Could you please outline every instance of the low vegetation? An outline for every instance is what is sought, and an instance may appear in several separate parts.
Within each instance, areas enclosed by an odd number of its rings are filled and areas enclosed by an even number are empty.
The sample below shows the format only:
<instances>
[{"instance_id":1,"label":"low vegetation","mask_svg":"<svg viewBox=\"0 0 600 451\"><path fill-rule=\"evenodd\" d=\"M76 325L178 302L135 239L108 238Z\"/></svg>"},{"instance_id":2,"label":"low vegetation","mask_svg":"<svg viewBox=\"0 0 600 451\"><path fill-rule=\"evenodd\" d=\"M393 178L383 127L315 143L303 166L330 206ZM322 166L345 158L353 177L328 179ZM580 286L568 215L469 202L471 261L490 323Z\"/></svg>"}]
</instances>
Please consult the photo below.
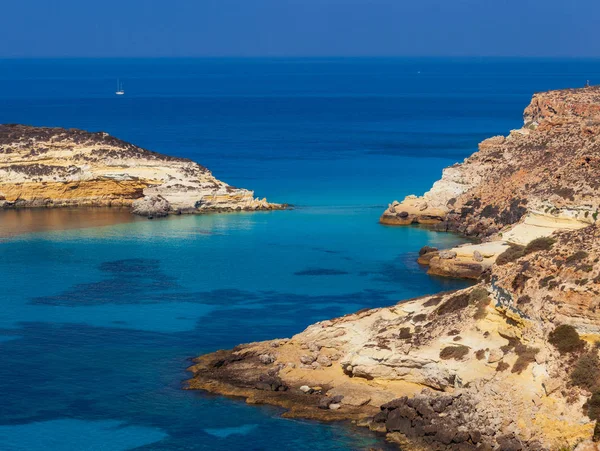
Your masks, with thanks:
<instances>
[{"instance_id":1,"label":"low vegetation","mask_svg":"<svg viewBox=\"0 0 600 451\"><path fill-rule=\"evenodd\" d=\"M525 254L523 246L512 245L497 257L496 264L501 266L515 261L524 256Z\"/></svg>"},{"instance_id":2,"label":"low vegetation","mask_svg":"<svg viewBox=\"0 0 600 451\"><path fill-rule=\"evenodd\" d=\"M600 419L600 390L593 393L584 406L587 411L587 414L590 419L595 420Z\"/></svg>"},{"instance_id":3,"label":"low vegetation","mask_svg":"<svg viewBox=\"0 0 600 451\"><path fill-rule=\"evenodd\" d=\"M450 298L444 303L437 308L436 313L438 315L444 315L461 310L471 305L477 305L477 311L475 317L480 319L485 316L485 307L489 304L490 300L488 291L482 287L477 287L467 293L463 292L455 295Z\"/></svg>"},{"instance_id":4,"label":"low vegetation","mask_svg":"<svg viewBox=\"0 0 600 451\"><path fill-rule=\"evenodd\" d=\"M597 351L593 351L582 354L577 361L574 366L570 376L572 385L578 386L589 391L594 391L600 389L600 360Z\"/></svg>"},{"instance_id":5,"label":"low vegetation","mask_svg":"<svg viewBox=\"0 0 600 451\"><path fill-rule=\"evenodd\" d=\"M534 252L547 250L551 249L553 245L556 241L553 237L542 237L533 240L527 244L527 245L524 249L524 254L526 255Z\"/></svg>"},{"instance_id":6,"label":"low vegetation","mask_svg":"<svg viewBox=\"0 0 600 451\"><path fill-rule=\"evenodd\" d=\"M497 372L502 372L508 369L510 366L508 363L501 361L497 364L496 369Z\"/></svg>"},{"instance_id":7,"label":"low vegetation","mask_svg":"<svg viewBox=\"0 0 600 451\"><path fill-rule=\"evenodd\" d=\"M443 315L457 311L466 308L469 304L469 294L464 292L455 295L451 297L439 307L438 307L436 311L437 315Z\"/></svg>"},{"instance_id":8,"label":"low vegetation","mask_svg":"<svg viewBox=\"0 0 600 451\"><path fill-rule=\"evenodd\" d=\"M514 373L520 374L527 369L530 364L535 362L535 357L539 350L538 348L530 347L519 343L515 346L514 350L518 357L512 368L511 372Z\"/></svg>"},{"instance_id":9,"label":"low vegetation","mask_svg":"<svg viewBox=\"0 0 600 451\"><path fill-rule=\"evenodd\" d=\"M405 340L410 339L412 335L411 332L410 327L401 327L399 333L399 338L403 340Z\"/></svg>"},{"instance_id":10,"label":"low vegetation","mask_svg":"<svg viewBox=\"0 0 600 451\"><path fill-rule=\"evenodd\" d=\"M580 339L579 335L574 327L569 325L558 325L549 335L549 342L562 354L572 353L582 351L585 346L585 342Z\"/></svg>"},{"instance_id":11,"label":"low vegetation","mask_svg":"<svg viewBox=\"0 0 600 451\"><path fill-rule=\"evenodd\" d=\"M425 307L429 307L438 305L443 299L442 296L435 296L433 297L432 297L423 303L424 308Z\"/></svg>"},{"instance_id":12,"label":"low vegetation","mask_svg":"<svg viewBox=\"0 0 600 451\"><path fill-rule=\"evenodd\" d=\"M455 346L449 346L442 349L440 353L440 358L444 360L454 359L456 360L460 360L466 356L469 352L469 347L461 345L457 345Z\"/></svg>"},{"instance_id":13,"label":"low vegetation","mask_svg":"<svg viewBox=\"0 0 600 451\"><path fill-rule=\"evenodd\" d=\"M566 258L565 262L568 266L569 265L580 262L582 260L588 257L588 253L584 251L578 251Z\"/></svg>"}]
</instances>

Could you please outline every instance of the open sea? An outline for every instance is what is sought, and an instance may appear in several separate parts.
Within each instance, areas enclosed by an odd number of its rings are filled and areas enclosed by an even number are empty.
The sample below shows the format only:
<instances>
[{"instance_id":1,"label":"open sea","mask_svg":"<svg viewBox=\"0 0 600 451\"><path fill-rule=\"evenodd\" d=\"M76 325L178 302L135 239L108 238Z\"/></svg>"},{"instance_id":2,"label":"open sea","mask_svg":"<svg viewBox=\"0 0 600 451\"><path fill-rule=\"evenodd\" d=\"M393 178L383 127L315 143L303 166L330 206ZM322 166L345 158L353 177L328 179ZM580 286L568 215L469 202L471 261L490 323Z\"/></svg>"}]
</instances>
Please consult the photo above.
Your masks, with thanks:
<instances>
[{"instance_id":1,"label":"open sea","mask_svg":"<svg viewBox=\"0 0 600 451\"><path fill-rule=\"evenodd\" d=\"M387 447L381 436L343 424L324 424L280 418L281 410L181 389L191 357L245 342L291 336L317 321L434 292L464 287L468 282L429 277L416 263L417 252L423 245L446 247L462 242L459 237L414 227L395 228L378 225L378 218L388 203L412 193L423 194L440 175L443 168L470 156L482 139L520 127L522 112L534 92L600 82L600 60L435 59L86 59L0 60L0 122L104 131L153 151L190 158L208 167L221 181L255 190L257 196L296 205L294 210L251 214L245 213L179 217L149 221L115 211L0 211L0 451L75 450L361 450ZM125 96L115 96L117 77L124 83Z\"/></svg>"}]
</instances>

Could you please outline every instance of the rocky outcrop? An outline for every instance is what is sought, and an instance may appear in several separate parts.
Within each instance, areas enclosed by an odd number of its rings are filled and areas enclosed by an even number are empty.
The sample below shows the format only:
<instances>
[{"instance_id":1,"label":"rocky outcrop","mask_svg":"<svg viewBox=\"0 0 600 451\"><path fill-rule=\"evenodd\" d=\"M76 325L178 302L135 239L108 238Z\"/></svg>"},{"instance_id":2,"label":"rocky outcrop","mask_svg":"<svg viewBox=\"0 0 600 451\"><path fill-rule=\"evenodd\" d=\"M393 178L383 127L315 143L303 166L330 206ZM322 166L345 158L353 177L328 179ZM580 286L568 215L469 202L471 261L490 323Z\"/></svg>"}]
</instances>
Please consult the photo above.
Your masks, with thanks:
<instances>
[{"instance_id":1,"label":"rocky outcrop","mask_svg":"<svg viewBox=\"0 0 600 451\"><path fill-rule=\"evenodd\" d=\"M505 241L498 240L479 244L467 244L450 249L441 251L428 249L422 249L417 262L428 267L428 274L442 276L458 278L477 279L481 278L484 274L490 270L497 257L511 246Z\"/></svg>"},{"instance_id":2,"label":"rocky outcrop","mask_svg":"<svg viewBox=\"0 0 600 451\"><path fill-rule=\"evenodd\" d=\"M156 217L174 213L199 213L213 211L267 210L284 208L281 204L269 204L265 199L255 199L252 191L232 187L216 179L209 170L190 160L163 155L143 149L102 132L92 133L74 129L32 127L20 125L0 125L0 208L83 206L132 206L136 214Z\"/></svg>"},{"instance_id":3,"label":"rocky outcrop","mask_svg":"<svg viewBox=\"0 0 600 451\"><path fill-rule=\"evenodd\" d=\"M532 214L549 222L571 222L589 224L596 222L600 208L600 199L597 195L600 179L597 174L600 167L600 87L591 87L583 89L555 91L536 94L525 111L523 128L512 131L508 137L498 136L485 140L479 146L479 150L462 162L444 170L441 179L433 185L432 189L421 197L409 196L402 202L394 202L382 215L381 222L387 224L406 224L419 221L420 216L424 215L427 222L431 216L438 217L437 229L454 231L483 239L503 232ZM398 215L405 211L409 213L410 221L397 221ZM420 205L416 212L414 205Z\"/></svg>"},{"instance_id":4,"label":"rocky outcrop","mask_svg":"<svg viewBox=\"0 0 600 451\"><path fill-rule=\"evenodd\" d=\"M270 403L290 409L286 415L323 420L352 419L372 430L387 433L405 449L550 449L567 444L572 445L592 436L595 423L585 416L583 406L589 394L569 386L568 366L558 351L548 343L547 334L552 325L528 316L499 296L492 284L408 301L386 308L374 309L316 324L290 339L248 344L200 357L190 369L194 375L187 387L235 396L244 396L252 403ZM506 448L508 442L518 444L517 448Z\"/></svg>"},{"instance_id":5,"label":"rocky outcrop","mask_svg":"<svg viewBox=\"0 0 600 451\"><path fill-rule=\"evenodd\" d=\"M169 202L161 196L151 195L153 196L148 196L135 200L132 204L131 212L136 215L145 216L149 218L156 217L163 217L168 216L171 210L171 206Z\"/></svg>"}]
</instances>

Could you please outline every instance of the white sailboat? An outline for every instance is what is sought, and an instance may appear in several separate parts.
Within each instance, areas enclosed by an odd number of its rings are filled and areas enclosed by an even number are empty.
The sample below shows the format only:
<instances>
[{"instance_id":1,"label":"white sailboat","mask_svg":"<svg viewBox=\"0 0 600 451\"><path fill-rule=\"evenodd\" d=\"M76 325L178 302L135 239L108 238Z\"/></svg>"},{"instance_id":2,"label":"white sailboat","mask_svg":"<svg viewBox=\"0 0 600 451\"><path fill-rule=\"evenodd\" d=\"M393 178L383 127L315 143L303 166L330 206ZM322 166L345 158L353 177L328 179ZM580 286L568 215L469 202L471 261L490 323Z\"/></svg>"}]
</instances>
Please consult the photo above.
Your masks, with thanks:
<instances>
[{"instance_id":1,"label":"white sailboat","mask_svg":"<svg viewBox=\"0 0 600 451\"><path fill-rule=\"evenodd\" d=\"M124 95L125 93L122 83L121 84L118 78L117 81L117 91L114 93L117 95Z\"/></svg>"}]
</instances>

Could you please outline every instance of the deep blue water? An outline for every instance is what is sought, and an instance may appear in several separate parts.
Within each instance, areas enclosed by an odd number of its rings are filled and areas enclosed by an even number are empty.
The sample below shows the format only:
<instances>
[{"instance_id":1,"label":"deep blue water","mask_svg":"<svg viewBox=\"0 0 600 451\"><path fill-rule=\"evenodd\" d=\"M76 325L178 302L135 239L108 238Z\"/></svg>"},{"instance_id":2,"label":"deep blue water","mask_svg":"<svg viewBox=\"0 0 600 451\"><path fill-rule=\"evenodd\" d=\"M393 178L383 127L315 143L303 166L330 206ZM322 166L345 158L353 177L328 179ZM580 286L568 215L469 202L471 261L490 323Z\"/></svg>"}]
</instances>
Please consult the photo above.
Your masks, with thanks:
<instances>
[{"instance_id":1,"label":"deep blue water","mask_svg":"<svg viewBox=\"0 0 600 451\"><path fill-rule=\"evenodd\" d=\"M297 205L295 210L282 212L179 217L156 221L139 221L102 227L25 234L0 240L0 450L139 450L279 450L284 449L341 450L385 446L377 436L339 424L327 425L281 419L277 410L181 389L189 357L250 341L290 336L314 322L369 307L388 305L405 298L465 286L465 282L430 278L414 261L421 245L450 246L461 239L417 228L382 227L376 222L386 203L410 193L422 193L439 177L442 168L468 157L482 139L520 127L522 111L534 91L577 86L600 78L600 62L568 60L440 60L433 59L319 60L0 60L0 122L58 126L102 130L155 151L191 158L212 169L216 176L232 184L255 189L258 196ZM117 76L125 83L126 96L114 95Z\"/></svg>"}]
</instances>

